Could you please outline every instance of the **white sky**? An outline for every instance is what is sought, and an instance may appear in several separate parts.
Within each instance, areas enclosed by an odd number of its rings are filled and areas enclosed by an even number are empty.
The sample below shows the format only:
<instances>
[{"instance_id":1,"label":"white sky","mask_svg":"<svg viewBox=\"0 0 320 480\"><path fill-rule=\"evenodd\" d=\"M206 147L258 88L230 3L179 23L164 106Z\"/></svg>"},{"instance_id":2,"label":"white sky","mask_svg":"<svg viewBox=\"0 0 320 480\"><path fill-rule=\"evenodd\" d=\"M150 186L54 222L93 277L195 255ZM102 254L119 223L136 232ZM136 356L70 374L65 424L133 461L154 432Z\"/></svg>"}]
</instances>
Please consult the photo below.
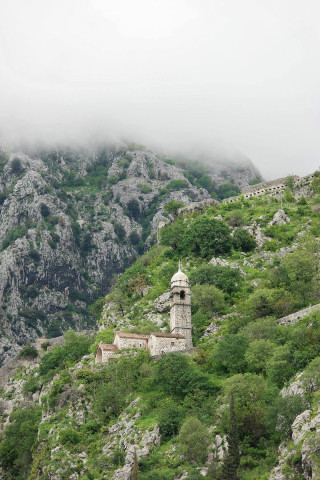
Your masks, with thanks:
<instances>
[{"instance_id":1,"label":"white sky","mask_svg":"<svg viewBox=\"0 0 320 480\"><path fill-rule=\"evenodd\" d=\"M320 166L320 61L320 0L0 0L0 135L4 138L19 137L50 140L129 137L145 143L177 148L199 145L205 149L225 149L229 152L239 151L251 158L266 178L294 173L307 174Z\"/></svg>"}]
</instances>

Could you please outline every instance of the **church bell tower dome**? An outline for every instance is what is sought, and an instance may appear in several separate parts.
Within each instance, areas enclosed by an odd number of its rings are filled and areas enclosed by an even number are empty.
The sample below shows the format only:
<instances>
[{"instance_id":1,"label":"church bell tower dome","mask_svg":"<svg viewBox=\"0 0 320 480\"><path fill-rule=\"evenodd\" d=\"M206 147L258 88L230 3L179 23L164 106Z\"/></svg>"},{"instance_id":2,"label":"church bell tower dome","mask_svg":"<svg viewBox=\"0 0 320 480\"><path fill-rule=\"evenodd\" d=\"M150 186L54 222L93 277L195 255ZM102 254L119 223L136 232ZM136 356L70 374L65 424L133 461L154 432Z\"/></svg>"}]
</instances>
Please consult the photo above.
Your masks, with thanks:
<instances>
[{"instance_id":1,"label":"church bell tower dome","mask_svg":"<svg viewBox=\"0 0 320 480\"><path fill-rule=\"evenodd\" d=\"M171 286L173 286L173 284L177 284L189 285L189 281L187 276L181 271L181 267L179 263L179 268L177 272L175 273L171 279Z\"/></svg>"}]
</instances>

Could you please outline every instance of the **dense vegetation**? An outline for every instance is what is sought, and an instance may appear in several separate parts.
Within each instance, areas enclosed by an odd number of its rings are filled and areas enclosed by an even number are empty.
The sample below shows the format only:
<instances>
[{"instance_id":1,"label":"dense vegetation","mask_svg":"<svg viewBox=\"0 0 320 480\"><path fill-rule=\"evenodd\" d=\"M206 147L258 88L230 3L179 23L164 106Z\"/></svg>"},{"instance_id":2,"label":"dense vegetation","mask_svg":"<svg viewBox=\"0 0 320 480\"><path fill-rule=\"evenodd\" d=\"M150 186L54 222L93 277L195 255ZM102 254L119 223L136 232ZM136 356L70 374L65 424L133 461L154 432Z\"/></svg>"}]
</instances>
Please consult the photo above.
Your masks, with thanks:
<instances>
[{"instance_id":1,"label":"dense vegetation","mask_svg":"<svg viewBox=\"0 0 320 480\"><path fill-rule=\"evenodd\" d=\"M135 434L151 430L158 423L161 435L161 444L135 464L134 475L142 480L172 480L186 470L192 480L202 479L198 468L204 465L216 435L227 435L230 448L224 462L220 463L214 455L209 462L207 479L267 480L276 461L278 444L290 437L292 423L296 416L307 408L317 411L320 385L320 313L314 313L289 327L278 324L278 318L320 301L319 252L320 223L318 215L320 199L318 194L311 199L296 201L288 195L284 208L291 221L283 225L268 225L279 208L278 199L258 198L209 208L204 215L180 218L162 230L161 243L142 256L119 278L114 290L106 299L106 308L100 320L106 327L91 338L68 333L64 345L43 353L39 367L27 378L22 371L17 377L25 379L24 394L29 402L33 393L43 390L40 407L29 403L14 410L0 446L0 458L8 478L35 480L45 478L48 471L53 471L60 458L70 458L68 469L60 477L67 478L76 471L82 480L112 478L113 471L124 464L125 457L120 437L115 448L108 455L104 449L110 435L109 427L116 424L121 412L139 397L139 402L128 409L130 415L138 413ZM182 259L183 269L189 276L192 287L193 340L197 348L191 355L168 354L154 362L144 350L124 355L107 364L93 366L92 356L99 341L111 342L119 322L130 331L148 333L159 328L152 320L153 304L159 295L168 290L170 279L177 268L177 259ZM303 372L300 378L305 391L304 395L280 395L281 389L289 384L299 372ZM245 227L258 222L266 239L262 250L255 250L256 242ZM292 475L301 462L300 452L285 467L288 475ZM218 335L202 335L213 321L218 329ZM80 423L69 413L72 409L83 412L83 419ZM30 420L34 425L26 437L20 435ZM92 312L100 312L104 302L98 301L92 308ZM75 458L82 452L86 453L86 466ZM40 424L39 408L47 414ZM163 313L163 327L168 325L168 315ZM220 263L208 263L213 257L219 257ZM59 446L60 450L52 456L49 452ZM39 424L38 437L33 433ZM83 355L89 355L78 364Z\"/></svg>"}]
</instances>

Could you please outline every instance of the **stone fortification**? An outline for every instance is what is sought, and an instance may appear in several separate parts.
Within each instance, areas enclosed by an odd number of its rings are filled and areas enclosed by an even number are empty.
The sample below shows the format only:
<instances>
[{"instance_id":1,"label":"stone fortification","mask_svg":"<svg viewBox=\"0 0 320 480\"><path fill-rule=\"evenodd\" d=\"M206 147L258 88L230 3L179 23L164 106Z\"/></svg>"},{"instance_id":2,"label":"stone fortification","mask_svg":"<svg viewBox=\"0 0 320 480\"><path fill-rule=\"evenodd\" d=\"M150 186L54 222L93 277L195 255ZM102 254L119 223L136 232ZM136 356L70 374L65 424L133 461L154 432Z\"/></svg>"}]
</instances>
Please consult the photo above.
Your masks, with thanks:
<instances>
[{"instance_id":1,"label":"stone fortification","mask_svg":"<svg viewBox=\"0 0 320 480\"><path fill-rule=\"evenodd\" d=\"M100 343L97 350L95 359L96 363L104 363L117 356L122 350L136 348L150 351L151 356L157 356L171 352L181 352L190 350L192 346L191 302L191 292L188 277L181 271L180 264L179 269L171 279L170 300L170 334L154 332L149 335L142 335L116 331L113 344L106 344Z\"/></svg>"},{"instance_id":2,"label":"stone fortification","mask_svg":"<svg viewBox=\"0 0 320 480\"><path fill-rule=\"evenodd\" d=\"M285 189L290 187L287 183L288 176L284 178L281 178L271 181L264 182L254 185L243 188L241 194L246 199L253 197L261 196L267 194L267 195L276 196ZM294 176L290 176L293 180L293 187L297 187L300 188L306 185L310 185L315 176L312 174L304 177ZM223 203L231 203L239 200L239 196L235 197L230 197L224 200L223 199Z\"/></svg>"},{"instance_id":3,"label":"stone fortification","mask_svg":"<svg viewBox=\"0 0 320 480\"><path fill-rule=\"evenodd\" d=\"M318 311L320 311L320 304L310 306L304 309L298 311L287 316L281 318L277 320L279 324L288 326L296 324L299 320L309 315Z\"/></svg>"}]
</instances>

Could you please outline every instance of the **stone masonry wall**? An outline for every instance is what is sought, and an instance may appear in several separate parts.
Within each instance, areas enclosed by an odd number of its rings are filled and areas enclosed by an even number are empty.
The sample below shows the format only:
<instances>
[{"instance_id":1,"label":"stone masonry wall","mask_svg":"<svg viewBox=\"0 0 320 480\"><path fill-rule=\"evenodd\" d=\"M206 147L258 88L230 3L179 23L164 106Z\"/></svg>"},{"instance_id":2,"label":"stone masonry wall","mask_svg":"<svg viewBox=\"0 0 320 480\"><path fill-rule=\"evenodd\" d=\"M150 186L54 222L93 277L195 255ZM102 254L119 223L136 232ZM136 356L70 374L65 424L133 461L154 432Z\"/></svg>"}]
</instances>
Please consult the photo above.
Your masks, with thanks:
<instances>
[{"instance_id":1,"label":"stone masonry wall","mask_svg":"<svg viewBox=\"0 0 320 480\"><path fill-rule=\"evenodd\" d=\"M320 311L320 304L316 304L318 305L311 306L284 317L283 317L277 320L279 324L289 326L287 325L292 325L296 324L299 320L317 311Z\"/></svg>"},{"instance_id":2,"label":"stone masonry wall","mask_svg":"<svg viewBox=\"0 0 320 480\"><path fill-rule=\"evenodd\" d=\"M147 340L143 339L129 338L122 338L117 335L116 335L113 343L120 349L130 348L134 348L134 347L138 348L147 349Z\"/></svg>"},{"instance_id":3,"label":"stone masonry wall","mask_svg":"<svg viewBox=\"0 0 320 480\"><path fill-rule=\"evenodd\" d=\"M159 337L151 334L149 338L149 349L152 356L162 355L160 354L167 353L177 351L184 351L186 348L186 340L177 338Z\"/></svg>"}]
</instances>

